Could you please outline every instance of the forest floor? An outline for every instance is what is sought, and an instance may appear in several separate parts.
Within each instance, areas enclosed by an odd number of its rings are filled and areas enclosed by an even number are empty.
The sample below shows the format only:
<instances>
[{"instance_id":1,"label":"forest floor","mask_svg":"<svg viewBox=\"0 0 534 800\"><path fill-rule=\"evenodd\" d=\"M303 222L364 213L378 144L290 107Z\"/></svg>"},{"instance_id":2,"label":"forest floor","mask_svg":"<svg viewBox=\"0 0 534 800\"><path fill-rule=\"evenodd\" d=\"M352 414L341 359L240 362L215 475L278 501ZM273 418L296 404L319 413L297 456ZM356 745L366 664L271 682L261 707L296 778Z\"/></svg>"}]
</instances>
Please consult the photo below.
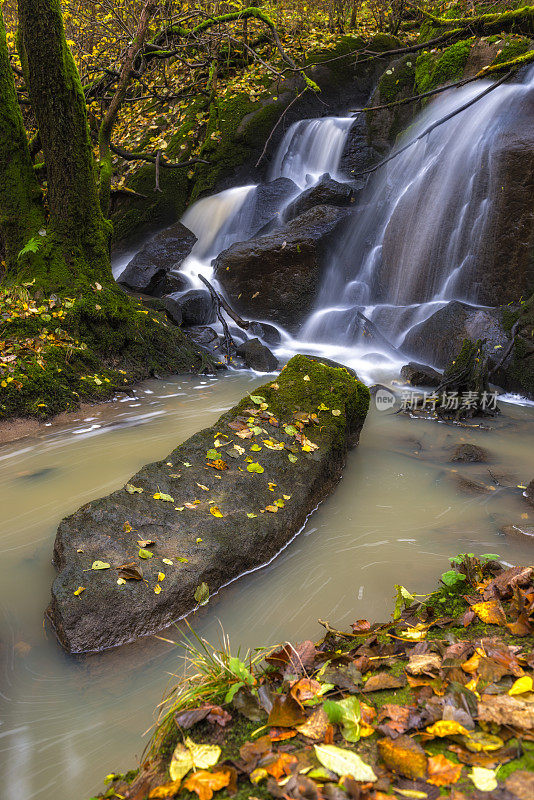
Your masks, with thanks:
<instances>
[{"instance_id":1,"label":"forest floor","mask_svg":"<svg viewBox=\"0 0 534 800\"><path fill-rule=\"evenodd\" d=\"M215 650L194 635L183 644L190 660L186 676L167 698L160 711L155 731L138 769L124 775L107 776L108 791L98 797L149 800L179 797L188 800L235 797L322 800L386 800L393 797L414 800L435 800L439 795L457 800L531 800L534 795L534 567L505 568L490 555L477 558L468 553L451 560L453 568L442 575L440 589L429 595L414 595L399 585L392 621L377 625L357 619L350 632L338 631L322 620L327 635L317 644L310 641L258 650L243 657L231 656L227 642L222 650Z\"/></svg>"}]
</instances>

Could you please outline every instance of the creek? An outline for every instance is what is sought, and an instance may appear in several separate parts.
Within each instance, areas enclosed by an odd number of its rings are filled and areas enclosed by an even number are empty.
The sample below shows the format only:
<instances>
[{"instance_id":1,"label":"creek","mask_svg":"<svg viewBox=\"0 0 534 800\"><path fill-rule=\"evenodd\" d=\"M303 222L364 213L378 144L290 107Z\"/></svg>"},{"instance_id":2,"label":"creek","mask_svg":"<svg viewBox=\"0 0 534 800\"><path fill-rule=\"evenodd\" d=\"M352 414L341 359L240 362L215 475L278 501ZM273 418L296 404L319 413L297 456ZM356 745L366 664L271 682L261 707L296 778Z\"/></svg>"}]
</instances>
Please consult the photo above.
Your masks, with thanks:
<instances>
[{"instance_id":1,"label":"creek","mask_svg":"<svg viewBox=\"0 0 534 800\"><path fill-rule=\"evenodd\" d=\"M49 424L40 433L3 446L0 451L0 571L3 590L0 613L0 783L6 800L87 798L101 788L105 773L131 768L145 741L140 736L151 725L153 710L182 664L178 648L155 637L84 659L65 656L43 618L54 573L50 558L58 521L84 503L122 486L144 463L163 458L178 443L206 425L265 380L254 373L231 371L219 378L178 377L142 384L131 397L73 415L70 420ZM234 649L321 636L320 617L341 628L360 618L383 620L391 613L394 583L418 592L430 591L457 552L498 553L506 563L530 562L532 541L528 536L502 534L503 525L533 523L520 487L532 479L532 428L534 404L508 397L502 403L503 414L479 427L462 428L377 410L373 401L359 447L351 453L341 484L273 563L223 588L192 620L196 631L214 642L227 633ZM472 111L464 112L396 159L387 171L379 171L364 191L360 218L333 252L317 307L296 339L284 333L277 354L283 360L295 352L317 352L355 367L365 382L392 382L407 359L368 347L351 329L355 309L378 321L397 346L410 328L433 307L454 297L475 304L477 237L470 232L490 223L491 185L485 165L499 117L531 85L527 83L500 87ZM340 159L354 118L340 117L300 122L288 130L271 168L271 178L290 177L302 190L325 172L341 180ZM193 205L182 220L200 239L183 267L198 286L198 272L211 279L211 260L224 248L246 237L257 186L236 187ZM413 135L482 88L478 84L433 102L411 130ZM377 282L388 227L397 213L395 252L403 254L387 282ZM489 463L459 464L449 462L454 446L468 441L488 449ZM410 192L425 200L413 219L401 210ZM459 166L454 175L440 167L454 156ZM183 622L162 635L179 641ZM461 479L475 480L483 490L467 491Z\"/></svg>"}]
</instances>

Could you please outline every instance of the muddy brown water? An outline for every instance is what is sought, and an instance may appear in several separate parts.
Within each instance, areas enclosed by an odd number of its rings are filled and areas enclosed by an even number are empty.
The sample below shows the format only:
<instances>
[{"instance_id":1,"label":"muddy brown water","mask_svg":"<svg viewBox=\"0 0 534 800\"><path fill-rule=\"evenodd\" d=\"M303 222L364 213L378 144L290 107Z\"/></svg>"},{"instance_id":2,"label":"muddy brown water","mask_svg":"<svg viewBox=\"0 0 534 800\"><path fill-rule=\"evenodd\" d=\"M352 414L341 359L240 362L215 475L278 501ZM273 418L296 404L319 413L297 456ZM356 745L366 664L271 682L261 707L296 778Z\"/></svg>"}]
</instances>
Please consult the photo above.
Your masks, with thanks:
<instances>
[{"instance_id":1,"label":"muddy brown water","mask_svg":"<svg viewBox=\"0 0 534 800\"><path fill-rule=\"evenodd\" d=\"M76 660L62 653L43 617L54 573L50 558L56 527L61 518L87 501L118 488L144 463L164 457L177 443L214 420L245 393L264 381L256 376L234 373L218 379L181 378L144 384L133 398L95 409L0 448L0 563L1 585L0 624L0 783L4 800L86 799L102 788L105 773L131 768L146 742L141 735L152 724L153 712L173 674L182 670L180 649L151 637L115 651ZM448 556L459 552L498 553L508 563L532 562L533 538L502 535L499 528L509 524L533 524L534 514L517 487L534 477L532 446L534 407L505 404L502 418L488 423L489 430L459 428L378 411L373 404L358 449L351 453L341 485L310 519L301 534L270 565L224 588L192 621L196 630L214 642L227 633L234 648L321 636L320 617L342 628L358 618L387 619L392 607L393 584L400 583L413 591L428 592L448 565ZM452 464L448 460L455 445L465 441L483 445L491 455L487 464ZM179 641L180 627L167 630L164 635Z\"/></svg>"}]
</instances>

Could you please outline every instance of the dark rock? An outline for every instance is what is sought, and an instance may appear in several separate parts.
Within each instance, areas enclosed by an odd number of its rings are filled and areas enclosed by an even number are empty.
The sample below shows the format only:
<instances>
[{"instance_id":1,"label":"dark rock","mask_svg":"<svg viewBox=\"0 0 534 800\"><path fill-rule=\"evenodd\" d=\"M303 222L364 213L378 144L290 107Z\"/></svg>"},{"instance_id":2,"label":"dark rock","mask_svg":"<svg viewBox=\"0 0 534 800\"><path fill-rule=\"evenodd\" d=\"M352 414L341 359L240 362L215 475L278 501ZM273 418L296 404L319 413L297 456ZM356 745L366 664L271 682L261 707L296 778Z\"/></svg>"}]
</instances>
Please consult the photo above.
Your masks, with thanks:
<instances>
[{"instance_id":1,"label":"dark rock","mask_svg":"<svg viewBox=\"0 0 534 800\"><path fill-rule=\"evenodd\" d=\"M319 180L315 185L304 191L294 200L287 206L284 212L284 220L288 221L296 217L314 207L320 205L346 206L351 203L353 196L353 191L352 187L345 183L341 183L333 179L327 172Z\"/></svg>"},{"instance_id":2,"label":"dark rock","mask_svg":"<svg viewBox=\"0 0 534 800\"><path fill-rule=\"evenodd\" d=\"M151 294L156 297L161 297L178 292L183 292L192 287L192 281L188 276L182 273L172 271L167 273L155 283Z\"/></svg>"},{"instance_id":3,"label":"dark rock","mask_svg":"<svg viewBox=\"0 0 534 800\"><path fill-rule=\"evenodd\" d=\"M450 460L453 462L472 463L482 463L488 461L488 452L483 448L477 445L470 443L462 443L457 446L454 451Z\"/></svg>"},{"instance_id":4,"label":"dark rock","mask_svg":"<svg viewBox=\"0 0 534 800\"><path fill-rule=\"evenodd\" d=\"M249 237L255 236L259 234L261 229L270 224L277 215L280 209L288 199L298 193L299 187L289 178L281 177L270 182L259 185L255 191L250 222L248 223Z\"/></svg>"},{"instance_id":5,"label":"dark rock","mask_svg":"<svg viewBox=\"0 0 534 800\"><path fill-rule=\"evenodd\" d=\"M464 493L470 495L480 495L489 494L492 489L487 485L464 476L457 473L453 473L452 476L454 482L459 490Z\"/></svg>"},{"instance_id":6,"label":"dark rock","mask_svg":"<svg viewBox=\"0 0 534 800\"><path fill-rule=\"evenodd\" d=\"M487 354L498 353L506 346L507 336L501 324L501 311L497 309L481 309L459 301L452 301L409 330L400 348L405 353L427 360L440 368L445 368L461 349L464 339L487 339L486 350Z\"/></svg>"},{"instance_id":7,"label":"dark rock","mask_svg":"<svg viewBox=\"0 0 534 800\"><path fill-rule=\"evenodd\" d=\"M181 322L175 322L186 326L205 325L214 322L216 318L216 307L213 299L208 291L200 289L191 289L184 293L176 292L164 298L165 309L173 321L179 319L181 314Z\"/></svg>"},{"instance_id":8,"label":"dark rock","mask_svg":"<svg viewBox=\"0 0 534 800\"><path fill-rule=\"evenodd\" d=\"M217 333L213 328L205 326L193 326L187 329L187 337L198 343L209 348L216 349L219 342L219 337Z\"/></svg>"},{"instance_id":9,"label":"dark rock","mask_svg":"<svg viewBox=\"0 0 534 800\"><path fill-rule=\"evenodd\" d=\"M312 309L321 281L328 247L338 234L350 211L329 206L317 206L290 222L277 232L236 244L221 253L214 262L215 275L227 294L233 307L245 316L271 319L293 331Z\"/></svg>"},{"instance_id":10,"label":"dark rock","mask_svg":"<svg viewBox=\"0 0 534 800\"><path fill-rule=\"evenodd\" d=\"M242 358L248 368L261 372L273 372L278 366L278 361L271 351L256 338L245 341L237 349L237 355Z\"/></svg>"},{"instance_id":11,"label":"dark rock","mask_svg":"<svg viewBox=\"0 0 534 800\"><path fill-rule=\"evenodd\" d=\"M178 222L158 233L147 242L128 264L117 281L135 291L151 294L154 288L171 269L177 269L189 254L197 240L196 236L181 223Z\"/></svg>"},{"instance_id":12,"label":"dark rock","mask_svg":"<svg viewBox=\"0 0 534 800\"><path fill-rule=\"evenodd\" d=\"M274 326L267 323L255 322L251 322L248 331L263 340L269 344L276 345L280 344L282 338L279 330Z\"/></svg>"},{"instance_id":13,"label":"dark rock","mask_svg":"<svg viewBox=\"0 0 534 800\"><path fill-rule=\"evenodd\" d=\"M527 537L534 537L534 526L523 525L515 524L512 524L505 526L501 529L502 533L508 536L512 536L520 538Z\"/></svg>"},{"instance_id":14,"label":"dark rock","mask_svg":"<svg viewBox=\"0 0 534 800\"><path fill-rule=\"evenodd\" d=\"M306 453L283 428L269 425L267 412L260 422L270 438L283 443L286 449L251 451L255 463L264 468L261 473L250 471L249 452L255 438L240 440L246 452L226 456L227 447L218 447L229 468L222 472L206 467L207 451L213 448L214 437L234 439L236 424L247 429L248 407L262 413L249 399L224 414L213 426L194 435L161 461L144 466L124 488L87 504L60 523L54 547L54 563L60 571L52 587L52 598L48 613L61 644L72 653L102 650L151 634L196 608L195 589L204 581L212 593L232 579L269 561L299 531L310 512L329 494L340 478L349 446L356 444L368 409L369 390L342 370L335 370L301 356L293 357L277 380L278 389L272 388L270 381L253 393L262 395L279 422L291 421L295 412L315 412L322 401L343 411L339 417L320 411L321 425L304 429L318 449ZM142 566L144 581L131 580L117 586L117 567L132 562ZM152 558L140 559L138 540L153 540ZM97 560L112 565L110 569L92 570L91 566ZM278 500L279 513L260 512ZM296 449L297 462L289 461L287 448ZM198 490L199 483L209 486L209 493ZM86 590L77 597L74 593L80 585ZM274 493L268 489L271 482L277 485ZM159 571L166 577L158 582Z\"/></svg>"},{"instance_id":15,"label":"dark rock","mask_svg":"<svg viewBox=\"0 0 534 800\"><path fill-rule=\"evenodd\" d=\"M528 485L526 491L525 489L524 495L529 503L533 506L534 506L534 480L532 480Z\"/></svg>"},{"instance_id":16,"label":"dark rock","mask_svg":"<svg viewBox=\"0 0 534 800\"><path fill-rule=\"evenodd\" d=\"M424 386L437 387L441 383L442 375L431 367L414 362L410 362L402 367L400 374L402 380L411 385L418 386Z\"/></svg>"}]
</instances>

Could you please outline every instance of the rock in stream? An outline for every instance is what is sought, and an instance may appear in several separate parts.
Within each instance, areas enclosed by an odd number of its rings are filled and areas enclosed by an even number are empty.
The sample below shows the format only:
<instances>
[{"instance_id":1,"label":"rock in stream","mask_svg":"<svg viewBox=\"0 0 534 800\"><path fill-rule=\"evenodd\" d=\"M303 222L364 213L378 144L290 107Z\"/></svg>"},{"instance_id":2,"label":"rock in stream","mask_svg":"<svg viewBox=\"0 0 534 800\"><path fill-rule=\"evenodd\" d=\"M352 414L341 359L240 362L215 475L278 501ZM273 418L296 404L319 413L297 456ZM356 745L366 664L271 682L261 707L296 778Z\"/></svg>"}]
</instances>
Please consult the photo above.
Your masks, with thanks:
<instances>
[{"instance_id":1,"label":"rock in stream","mask_svg":"<svg viewBox=\"0 0 534 800\"><path fill-rule=\"evenodd\" d=\"M92 501L61 522L54 546L54 563L60 571L52 587L52 601L47 613L64 648L73 653L95 651L115 646L155 632L194 609L196 588L205 582L211 593L240 575L269 561L303 526L309 514L331 492L341 476L348 448L356 444L369 406L369 390L341 366L333 367L300 355L293 358L276 379L255 390L210 427L198 433L174 449L164 460L144 466L124 487L103 498ZM142 570L142 579L117 580Z\"/></svg>"}]
</instances>

